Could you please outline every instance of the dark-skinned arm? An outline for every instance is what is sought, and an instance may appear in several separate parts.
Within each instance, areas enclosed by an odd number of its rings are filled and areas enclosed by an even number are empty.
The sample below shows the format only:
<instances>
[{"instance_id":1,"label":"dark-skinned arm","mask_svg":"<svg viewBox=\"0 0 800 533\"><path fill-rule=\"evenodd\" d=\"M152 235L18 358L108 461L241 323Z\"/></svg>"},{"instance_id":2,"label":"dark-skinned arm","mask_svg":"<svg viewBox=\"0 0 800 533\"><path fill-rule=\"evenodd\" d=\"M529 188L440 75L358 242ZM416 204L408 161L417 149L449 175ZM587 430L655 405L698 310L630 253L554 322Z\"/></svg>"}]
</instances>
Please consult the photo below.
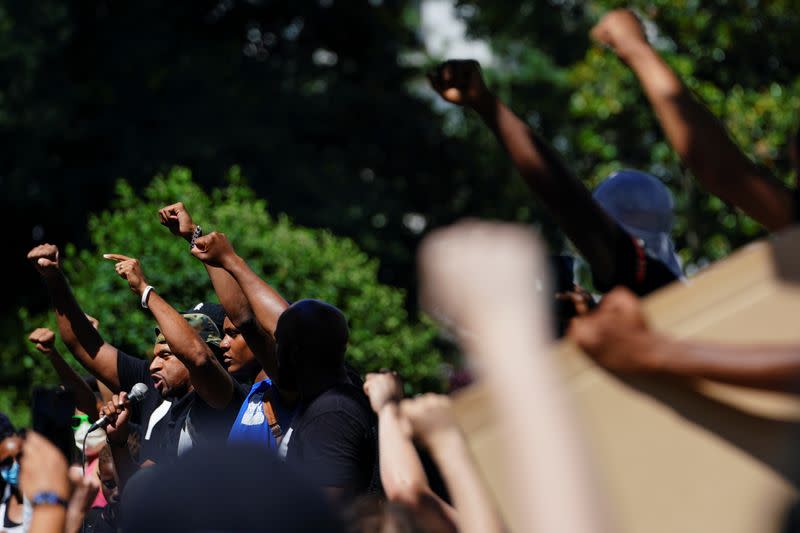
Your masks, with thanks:
<instances>
[{"instance_id":1,"label":"dark-skinned arm","mask_svg":"<svg viewBox=\"0 0 800 533\"><path fill-rule=\"evenodd\" d=\"M771 174L751 161L733 141L722 123L698 100L654 49L648 43L640 22L632 12L621 8L606 14L592 31L592 37L611 48L635 73L670 143L683 162L708 191L741 209L771 231L779 230L792 223L794 211L791 191Z\"/></svg>"},{"instance_id":2,"label":"dark-skinned arm","mask_svg":"<svg viewBox=\"0 0 800 533\"><path fill-rule=\"evenodd\" d=\"M606 296L595 312L573 320L569 334L582 349L600 364L610 369L626 373L664 375L705 379L754 388L783 392L800 392L800 346L767 344L757 345L738 345L675 339L651 330L642 311L639 300L627 289L617 288Z\"/></svg>"},{"instance_id":3,"label":"dark-skinned arm","mask_svg":"<svg viewBox=\"0 0 800 533\"><path fill-rule=\"evenodd\" d=\"M613 279L617 267L614 251L620 241L630 239L627 235L605 212L593 199L589 190L566 166L553 149L523 121L518 117L486 87L477 61L446 61L429 76L433 87L445 100L475 110L504 146L515 166L534 194L542 203L564 232L590 264L594 275L604 282Z\"/></svg>"},{"instance_id":4,"label":"dark-skinned arm","mask_svg":"<svg viewBox=\"0 0 800 533\"><path fill-rule=\"evenodd\" d=\"M111 421L106 428L107 440L114 461L119 483L120 492L122 492L129 479L139 470L139 465L132 459L127 443L130 435L128 421L130 414L130 404L126 392L122 392L118 395L113 395L112 399L104 405L101 411L102 415L107 417Z\"/></svg>"},{"instance_id":5,"label":"dark-skinned arm","mask_svg":"<svg viewBox=\"0 0 800 533\"><path fill-rule=\"evenodd\" d=\"M237 281L223 268L203 262L205 268L221 304L225 310L226 315L243 336L248 346L252 350L257 361L263 366L265 361L271 361L274 357L274 338L260 327L248 302ZM190 243L197 227L186 207L181 201L159 209L159 216L161 223L169 229L173 234L182 238ZM274 366L271 362L268 366Z\"/></svg>"},{"instance_id":6,"label":"dark-skinned arm","mask_svg":"<svg viewBox=\"0 0 800 533\"><path fill-rule=\"evenodd\" d=\"M242 258L237 255L224 233L213 232L208 235L198 238L192 252L197 257L205 263L224 268L236 281L252 309L259 326L273 338L278 319L288 305L285 299L274 289L257 275ZM274 375L276 368L274 357L267 360L259 360L267 374Z\"/></svg>"},{"instance_id":7,"label":"dark-skinned arm","mask_svg":"<svg viewBox=\"0 0 800 533\"><path fill-rule=\"evenodd\" d=\"M233 396L234 386L232 378L221 365L210 348L200 337L197 332L178 311L163 299L155 290L151 290L148 296L147 304L166 340L172 354L179 358L188 369L191 383L198 395L212 408L221 409L229 404ZM104 254L105 258L116 261L115 270L121 277L127 281L131 290L141 298L148 284L143 274L138 260L117 254Z\"/></svg>"},{"instance_id":8,"label":"dark-skinned arm","mask_svg":"<svg viewBox=\"0 0 800 533\"><path fill-rule=\"evenodd\" d=\"M38 328L29 335L29 339L35 346L38 351L45 354L58 375L62 385L73 391L76 407L94 421L99 418L96 400L94 393L89 386L65 360L58 350L54 347L55 333L48 328Z\"/></svg>"},{"instance_id":9,"label":"dark-skinned arm","mask_svg":"<svg viewBox=\"0 0 800 533\"><path fill-rule=\"evenodd\" d=\"M106 342L92 324L78 303L61 269L59 251L55 245L43 244L32 249L27 257L42 277L50 295L57 320L60 336L73 355L84 367L113 391L119 393L120 385L117 369L118 349Z\"/></svg>"}]
</instances>

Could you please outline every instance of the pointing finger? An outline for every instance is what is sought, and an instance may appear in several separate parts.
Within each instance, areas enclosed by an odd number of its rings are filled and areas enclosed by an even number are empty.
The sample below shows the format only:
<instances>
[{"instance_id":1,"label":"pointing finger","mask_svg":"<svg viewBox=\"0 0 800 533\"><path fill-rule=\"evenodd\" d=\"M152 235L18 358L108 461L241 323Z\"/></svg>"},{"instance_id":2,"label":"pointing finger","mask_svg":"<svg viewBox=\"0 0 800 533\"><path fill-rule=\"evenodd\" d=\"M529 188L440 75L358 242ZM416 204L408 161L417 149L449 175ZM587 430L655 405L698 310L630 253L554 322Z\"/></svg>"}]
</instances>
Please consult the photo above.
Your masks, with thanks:
<instances>
[{"instance_id":1,"label":"pointing finger","mask_svg":"<svg viewBox=\"0 0 800 533\"><path fill-rule=\"evenodd\" d=\"M103 254L103 258L118 262L121 261L132 260L132 258L119 254Z\"/></svg>"}]
</instances>

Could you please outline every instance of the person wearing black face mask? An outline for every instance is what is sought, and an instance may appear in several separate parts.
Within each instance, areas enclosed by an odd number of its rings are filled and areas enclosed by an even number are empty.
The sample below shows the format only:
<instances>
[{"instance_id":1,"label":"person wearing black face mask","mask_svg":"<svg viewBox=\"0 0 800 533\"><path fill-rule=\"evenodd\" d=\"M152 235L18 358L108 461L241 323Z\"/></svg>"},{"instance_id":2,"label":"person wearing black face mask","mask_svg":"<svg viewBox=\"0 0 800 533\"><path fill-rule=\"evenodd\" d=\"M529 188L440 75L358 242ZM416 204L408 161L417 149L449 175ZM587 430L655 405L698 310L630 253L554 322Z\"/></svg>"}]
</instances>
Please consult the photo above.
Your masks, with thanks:
<instances>
[{"instance_id":1,"label":"person wearing black face mask","mask_svg":"<svg viewBox=\"0 0 800 533\"><path fill-rule=\"evenodd\" d=\"M275 384L276 394L272 394L269 403L280 426L280 437L269 440L270 445L279 444L278 453L290 464L303 467L314 474L317 485L325 488L334 500L377 489L376 472L377 443L374 436L376 421L360 382L351 375L345 363L348 334L347 322L341 311L328 303L309 299L296 302L290 306L238 256L224 234L213 232L195 239L191 253L208 265L225 270L237 283L252 310L259 327L276 340L274 357L263 358L262 366ZM253 402L253 390L230 434L249 423L262 429L269 417L265 392L263 405ZM281 416L281 407L295 406L288 416ZM250 405L257 406L250 412Z\"/></svg>"}]
</instances>

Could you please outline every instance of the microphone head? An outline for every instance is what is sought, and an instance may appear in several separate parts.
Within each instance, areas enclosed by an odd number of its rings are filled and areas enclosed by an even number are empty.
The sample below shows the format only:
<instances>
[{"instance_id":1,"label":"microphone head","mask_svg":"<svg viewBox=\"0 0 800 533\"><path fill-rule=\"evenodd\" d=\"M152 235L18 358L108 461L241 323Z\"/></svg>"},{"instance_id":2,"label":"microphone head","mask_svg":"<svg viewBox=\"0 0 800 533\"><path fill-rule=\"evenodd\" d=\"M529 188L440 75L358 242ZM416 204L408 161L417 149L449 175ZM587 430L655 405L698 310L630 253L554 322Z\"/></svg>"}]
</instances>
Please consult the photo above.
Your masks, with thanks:
<instances>
[{"instance_id":1,"label":"microphone head","mask_svg":"<svg viewBox=\"0 0 800 533\"><path fill-rule=\"evenodd\" d=\"M129 401L133 402L137 402L141 400L145 397L148 392L148 388L145 384L140 382L135 384L132 388L128 396Z\"/></svg>"}]
</instances>

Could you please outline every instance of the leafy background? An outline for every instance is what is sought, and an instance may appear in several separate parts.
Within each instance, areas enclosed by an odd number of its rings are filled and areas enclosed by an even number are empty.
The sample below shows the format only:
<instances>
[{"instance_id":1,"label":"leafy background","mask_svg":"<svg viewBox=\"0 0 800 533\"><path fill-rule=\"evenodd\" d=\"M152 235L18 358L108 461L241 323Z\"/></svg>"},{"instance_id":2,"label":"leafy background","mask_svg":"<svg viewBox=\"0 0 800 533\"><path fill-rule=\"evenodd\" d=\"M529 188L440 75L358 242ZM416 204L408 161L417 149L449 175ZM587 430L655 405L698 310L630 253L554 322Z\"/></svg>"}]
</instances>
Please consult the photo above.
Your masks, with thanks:
<instances>
[{"instance_id":1,"label":"leafy background","mask_svg":"<svg viewBox=\"0 0 800 533\"><path fill-rule=\"evenodd\" d=\"M114 342L140 350L147 319L97 256L110 245L141 256L157 282L177 304L195 300L208 290L202 271L157 224L154 210L159 202L191 198L202 218L232 234L237 247L291 299L316 293L345 305L359 331L353 354L365 366L391 364L408 374L419 389L440 387L444 356L433 330L416 314L414 260L416 244L429 230L466 215L521 221L539 226L557 251L566 245L536 205L493 138L475 116L438 102L424 82L423 72L441 58L430 57L421 41L419 0L200 0L193 2L82 0L0 1L0 160L0 185L8 280L0 325L0 408L25 424L30 385L54 379L23 341L27 330L48 320L46 294L23 256L35 243L54 242L65 248L73 284L88 309L100 316L103 330ZM588 29L610 8L632 6L646 17L652 42L722 120L748 154L782 178L790 180L786 145L800 109L799 57L794 50L800 2L791 0L664 0L622 2L607 0L541 0L490 2L456 0L456 10L470 36L488 42L494 59L484 68L493 88L523 117L546 136L590 187L619 167L637 167L655 173L672 188L678 205L675 240L690 273L765 233L756 223L701 190L672 154L632 74L616 58L588 42Z\"/></svg>"}]
</instances>

